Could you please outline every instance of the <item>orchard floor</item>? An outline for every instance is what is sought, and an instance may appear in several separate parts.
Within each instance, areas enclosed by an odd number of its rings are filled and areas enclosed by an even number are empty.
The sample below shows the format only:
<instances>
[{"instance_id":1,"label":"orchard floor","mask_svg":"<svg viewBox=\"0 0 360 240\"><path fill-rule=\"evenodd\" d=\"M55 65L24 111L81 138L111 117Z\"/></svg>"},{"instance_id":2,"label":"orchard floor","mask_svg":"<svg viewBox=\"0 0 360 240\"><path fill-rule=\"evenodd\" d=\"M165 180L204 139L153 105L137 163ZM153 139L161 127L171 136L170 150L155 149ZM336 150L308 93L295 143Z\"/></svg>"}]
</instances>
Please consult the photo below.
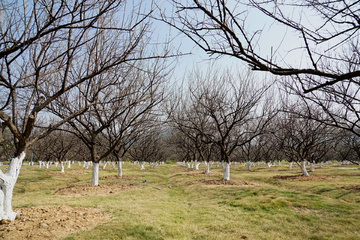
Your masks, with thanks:
<instances>
[{"instance_id":1,"label":"orchard floor","mask_svg":"<svg viewBox=\"0 0 360 240\"><path fill-rule=\"evenodd\" d=\"M202 174L203 166L196 170L174 164L166 164L140 171L138 165L134 166L124 163L124 177L116 177L117 171L110 167L100 170L99 186L94 187L89 184L91 177L91 169L85 170L76 164L62 173L52 164L49 169L27 166L23 166L17 183L14 190L13 206L15 211L22 214L14 222L2 221L0 227L0 239L117 239L340 239L360 239L360 212L357 207L360 202L360 171L356 165L348 165L338 168L334 165L316 169L309 178L302 176L299 169L288 170L286 165L268 168L263 165L253 167L251 171L241 165L231 166L231 181L222 181L222 169L213 165L209 174ZM6 171L7 166L1 166L2 171Z\"/></svg>"}]
</instances>

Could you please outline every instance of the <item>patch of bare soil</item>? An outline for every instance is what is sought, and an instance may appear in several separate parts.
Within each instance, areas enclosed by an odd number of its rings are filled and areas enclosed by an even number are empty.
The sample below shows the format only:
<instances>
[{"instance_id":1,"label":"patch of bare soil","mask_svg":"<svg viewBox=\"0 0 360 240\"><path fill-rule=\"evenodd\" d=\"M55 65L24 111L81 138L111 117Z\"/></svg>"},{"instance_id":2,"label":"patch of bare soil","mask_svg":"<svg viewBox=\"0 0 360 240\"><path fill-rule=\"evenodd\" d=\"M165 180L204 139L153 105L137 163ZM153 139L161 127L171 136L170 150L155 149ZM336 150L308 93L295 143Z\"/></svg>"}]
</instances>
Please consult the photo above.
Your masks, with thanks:
<instances>
[{"instance_id":1,"label":"patch of bare soil","mask_svg":"<svg viewBox=\"0 0 360 240\"><path fill-rule=\"evenodd\" d=\"M305 181L315 181L332 180L337 180L337 178L336 177L320 176L314 176L296 175L289 175L285 176L277 175L273 177L271 178L273 178L281 180L288 180Z\"/></svg>"},{"instance_id":2,"label":"patch of bare soil","mask_svg":"<svg viewBox=\"0 0 360 240\"><path fill-rule=\"evenodd\" d=\"M66 206L45 206L41 207L37 207L18 209L14 210L22 214L13 222L8 221L10 220L0 220L0 239L9 240L32 239L36 240L55 239L63 238L78 231L89 230L100 224L107 222L111 220L111 215L105 213L99 209L78 207L74 208Z\"/></svg>"},{"instance_id":3,"label":"patch of bare soil","mask_svg":"<svg viewBox=\"0 0 360 240\"><path fill-rule=\"evenodd\" d=\"M52 194L56 195L65 196L94 196L99 195L104 196L118 193L128 191L132 189L137 188L138 186L134 184L126 184L110 183L106 183L104 184L100 184L97 186L93 186L90 184L77 185L73 185L61 188L58 189L53 191Z\"/></svg>"},{"instance_id":4,"label":"patch of bare soil","mask_svg":"<svg viewBox=\"0 0 360 240\"><path fill-rule=\"evenodd\" d=\"M116 175L112 175L114 176L105 176L98 178L101 180L116 180L121 179L123 180L134 179L141 178L137 176L122 176L120 177Z\"/></svg>"},{"instance_id":5,"label":"patch of bare soil","mask_svg":"<svg viewBox=\"0 0 360 240\"><path fill-rule=\"evenodd\" d=\"M60 172L60 170L57 172L49 172L44 174L49 175L79 175L89 173L92 171L90 170L78 170L70 171L66 171L66 170L65 168L65 172Z\"/></svg>"},{"instance_id":6,"label":"patch of bare soil","mask_svg":"<svg viewBox=\"0 0 360 240\"><path fill-rule=\"evenodd\" d=\"M305 208L293 207L292 206L291 210L298 213L313 213L320 214L324 211L322 210L318 210Z\"/></svg>"},{"instance_id":7,"label":"patch of bare soil","mask_svg":"<svg viewBox=\"0 0 360 240\"><path fill-rule=\"evenodd\" d=\"M347 190L359 192L360 190L360 185L342 185L344 186L339 186L339 188Z\"/></svg>"},{"instance_id":8,"label":"patch of bare soil","mask_svg":"<svg viewBox=\"0 0 360 240\"><path fill-rule=\"evenodd\" d=\"M226 181L222 179L218 180L212 180L203 179L196 181L207 185L254 185L252 184L244 181L238 180L230 180Z\"/></svg>"},{"instance_id":9,"label":"patch of bare soil","mask_svg":"<svg viewBox=\"0 0 360 240\"><path fill-rule=\"evenodd\" d=\"M204 172L201 172L197 173L193 173L185 174L183 175L190 176L219 176L223 174L219 173L210 173L212 172L205 174Z\"/></svg>"}]
</instances>

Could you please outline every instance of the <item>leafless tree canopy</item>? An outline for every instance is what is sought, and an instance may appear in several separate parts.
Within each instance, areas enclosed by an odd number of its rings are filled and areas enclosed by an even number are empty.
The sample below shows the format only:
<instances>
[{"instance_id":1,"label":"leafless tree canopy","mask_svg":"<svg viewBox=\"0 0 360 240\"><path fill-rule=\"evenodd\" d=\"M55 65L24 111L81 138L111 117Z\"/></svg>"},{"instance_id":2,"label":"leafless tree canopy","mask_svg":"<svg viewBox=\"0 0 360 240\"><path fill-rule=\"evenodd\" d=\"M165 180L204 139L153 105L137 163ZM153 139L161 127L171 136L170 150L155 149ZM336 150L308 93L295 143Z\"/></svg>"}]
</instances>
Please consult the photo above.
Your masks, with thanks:
<instances>
[{"instance_id":1,"label":"leafless tree canopy","mask_svg":"<svg viewBox=\"0 0 360 240\"><path fill-rule=\"evenodd\" d=\"M58 127L74 117L83 113L95 104L95 99L89 101L60 119L53 117L41 125L38 114L43 112L55 99L67 97L70 105L78 105L77 98L72 94L76 92L87 95L84 85L90 86L94 83L93 79L101 79L105 82L105 78L114 77L116 68L120 65L125 65L117 71L126 71L126 66L131 66L136 60L165 57L166 53L162 52L160 57L140 50L138 46L148 43L150 30L149 17L152 13L152 8L144 9L141 4L130 4L125 1L95 1L91 0L71 1L59 0L61 1L2 1L0 5L1 11L0 50L0 118L10 130L14 136L17 154L19 154L38 140L46 136ZM35 124L45 127L42 131L35 135L33 131ZM88 87L88 91L97 91Z\"/></svg>"},{"instance_id":2,"label":"leafless tree canopy","mask_svg":"<svg viewBox=\"0 0 360 240\"><path fill-rule=\"evenodd\" d=\"M250 75L234 76L228 71L223 72L211 70L206 73L198 71L189 76L191 83L189 87L188 95L180 97L177 103L175 99L167 110L170 118L178 130L184 134L191 145L200 152L203 152L199 155L206 161L209 157L210 152L216 146L221 156L221 161L230 162L230 157L235 149L245 144L264 132L274 113L274 107L265 96L269 86L254 86ZM206 149L202 144L208 145Z\"/></svg>"},{"instance_id":3,"label":"leafless tree canopy","mask_svg":"<svg viewBox=\"0 0 360 240\"><path fill-rule=\"evenodd\" d=\"M246 0L221 1L203 0L172 0L175 10L170 17L164 12L161 18L184 34L210 55L220 56L225 55L231 56L248 63L253 70L269 72L276 75L296 77L300 83L303 91L308 92L346 80L355 82L359 85L360 70L359 45L360 14L359 1L342 0L324 1L305 0L297 1L268 1ZM253 29L253 23L248 20L248 16L259 10L267 17L268 21L284 27L284 31L299 38L303 41L286 54L298 59L302 57L299 65L284 61L284 57L281 54L282 42L270 49L264 49L264 46L259 45L264 29ZM289 41L286 37L283 41ZM263 54L267 51L271 54ZM256 20L260 21L265 18Z\"/></svg>"}]
</instances>

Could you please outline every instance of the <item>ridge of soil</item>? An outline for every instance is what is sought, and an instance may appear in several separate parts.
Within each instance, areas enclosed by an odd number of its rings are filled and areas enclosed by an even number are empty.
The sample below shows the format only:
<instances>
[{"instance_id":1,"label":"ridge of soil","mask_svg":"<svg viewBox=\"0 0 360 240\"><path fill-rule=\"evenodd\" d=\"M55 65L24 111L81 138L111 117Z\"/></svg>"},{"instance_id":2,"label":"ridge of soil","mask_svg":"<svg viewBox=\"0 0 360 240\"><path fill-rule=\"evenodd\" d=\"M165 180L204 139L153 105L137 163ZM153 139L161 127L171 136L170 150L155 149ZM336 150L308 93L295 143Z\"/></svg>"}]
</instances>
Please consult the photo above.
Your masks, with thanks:
<instances>
[{"instance_id":1,"label":"ridge of soil","mask_svg":"<svg viewBox=\"0 0 360 240\"><path fill-rule=\"evenodd\" d=\"M47 239L51 240L63 238L78 231L89 230L93 229L97 225L105 223L111 220L112 216L103 212L101 209L78 207L72 207L61 205L63 206L48 206L14 209L14 210L22 215L18 215L15 221L5 220L0 220L0 239L9 240L16 239L14 240L26 239L43 240Z\"/></svg>"},{"instance_id":2,"label":"ridge of soil","mask_svg":"<svg viewBox=\"0 0 360 240\"><path fill-rule=\"evenodd\" d=\"M133 179L137 179L141 177L135 176L122 176L120 177L116 175L112 175L110 176L104 176L99 178L99 180L117 180L121 179L124 180Z\"/></svg>"},{"instance_id":3,"label":"ridge of soil","mask_svg":"<svg viewBox=\"0 0 360 240\"><path fill-rule=\"evenodd\" d=\"M199 182L208 185L252 185L254 184L245 181L237 180L230 180L226 181L222 179L217 180L213 179L201 179L196 182Z\"/></svg>"},{"instance_id":4,"label":"ridge of soil","mask_svg":"<svg viewBox=\"0 0 360 240\"><path fill-rule=\"evenodd\" d=\"M131 183L130 184L108 183L103 183L105 184L100 184L97 186L92 186L91 184L71 185L66 187L55 189L57 190L52 191L53 196L54 195L67 196L79 197L77 196L105 196L118 193L124 192L138 187L139 186Z\"/></svg>"},{"instance_id":5,"label":"ridge of soil","mask_svg":"<svg viewBox=\"0 0 360 240\"><path fill-rule=\"evenodd\" d=\"M282 180L287 180L304 181L315 181L332 180L337 180L337 178L336 177L320 176L314 176L296 175L277 175L272 177L272 178Z\"/></svg>"}]
</instances>

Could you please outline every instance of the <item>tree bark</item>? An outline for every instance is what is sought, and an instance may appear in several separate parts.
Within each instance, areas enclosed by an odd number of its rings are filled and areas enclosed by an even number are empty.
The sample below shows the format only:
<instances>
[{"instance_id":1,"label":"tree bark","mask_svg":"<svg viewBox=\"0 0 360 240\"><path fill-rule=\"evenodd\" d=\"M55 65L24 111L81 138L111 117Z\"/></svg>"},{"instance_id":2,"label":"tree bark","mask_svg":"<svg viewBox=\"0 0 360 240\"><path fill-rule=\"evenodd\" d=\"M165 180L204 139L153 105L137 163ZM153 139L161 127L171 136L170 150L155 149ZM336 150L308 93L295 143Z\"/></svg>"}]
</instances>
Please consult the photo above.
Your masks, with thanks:
<instances>
[{"instance_id":1,"label":"tree bark","mask_svg":"<svg viewBox=\"0 0 360 240\"><path fill-rule=\"evenodd\" d=\"M251 166L252 164L249 160L247 166L248 164L248 170L251 171Z\"/></svg>"},{"instance_id":2,"label":"tree bark","mask_svg":"<svg viewBox=\"0 0 360 240\"><path fill-rule=\"evenodd\" d=\"M92 167L92 172L91 185L94 186L98 186L99 184L98 185L99 173L99 162L93 162Z\"/></svg>"},{"instance_id":3,"label":"tree bark","mask_svg":"<svg viewBox=\"0 0 360 240\"><path fill-rule=\"evenodd\" d=\"M22 164L22 162L26 155L23 151L19 156L11 158L10 160L9 167L6 173L4 174L0 169L0 219L5 219L13 221L15 220L16 214L12 209L12 199L14 186L18 178Z\"/></svg>"},{"instance_id":4,"label":"tree bark","mask_svg":"<svg viewBox=\"0 0 360 240\"><path fill-rule=\"evenodd\" d=\"M122 177L122 161L118 161L118 176L121 177Z\"/></svg>"},{"instance_id":5,"label":"tree bark","mask_svg":"<svg viewBox=\"0 0 360 240\"><path fill-rule=\"evenodd\" d=\"M302 172L304 176L310 176L307 171L306 168L306 161L304 161L306 160L302 161L300 167Z\"/></svg>"},{"instance_id":6,"label":"tree bark","mask_svg":"<svg viewBox=\"0 0 360 240\"><path fill-rule=\"evenodd\" d=\"M230 180L230 166L231 164L230 163L226 163L225 168L224 180L226 181Z\"/></svg>"},{"instance_id":7,"label":"tree bark","mask_svg":"<svg viewBox=\"0 0 360 240\"><path fill-rule=\"evenodd\" d=\"M314 172L315 166L315 165L312 161L310 164L310 171L313 172Z\"/></svg>"}]
</instances>

